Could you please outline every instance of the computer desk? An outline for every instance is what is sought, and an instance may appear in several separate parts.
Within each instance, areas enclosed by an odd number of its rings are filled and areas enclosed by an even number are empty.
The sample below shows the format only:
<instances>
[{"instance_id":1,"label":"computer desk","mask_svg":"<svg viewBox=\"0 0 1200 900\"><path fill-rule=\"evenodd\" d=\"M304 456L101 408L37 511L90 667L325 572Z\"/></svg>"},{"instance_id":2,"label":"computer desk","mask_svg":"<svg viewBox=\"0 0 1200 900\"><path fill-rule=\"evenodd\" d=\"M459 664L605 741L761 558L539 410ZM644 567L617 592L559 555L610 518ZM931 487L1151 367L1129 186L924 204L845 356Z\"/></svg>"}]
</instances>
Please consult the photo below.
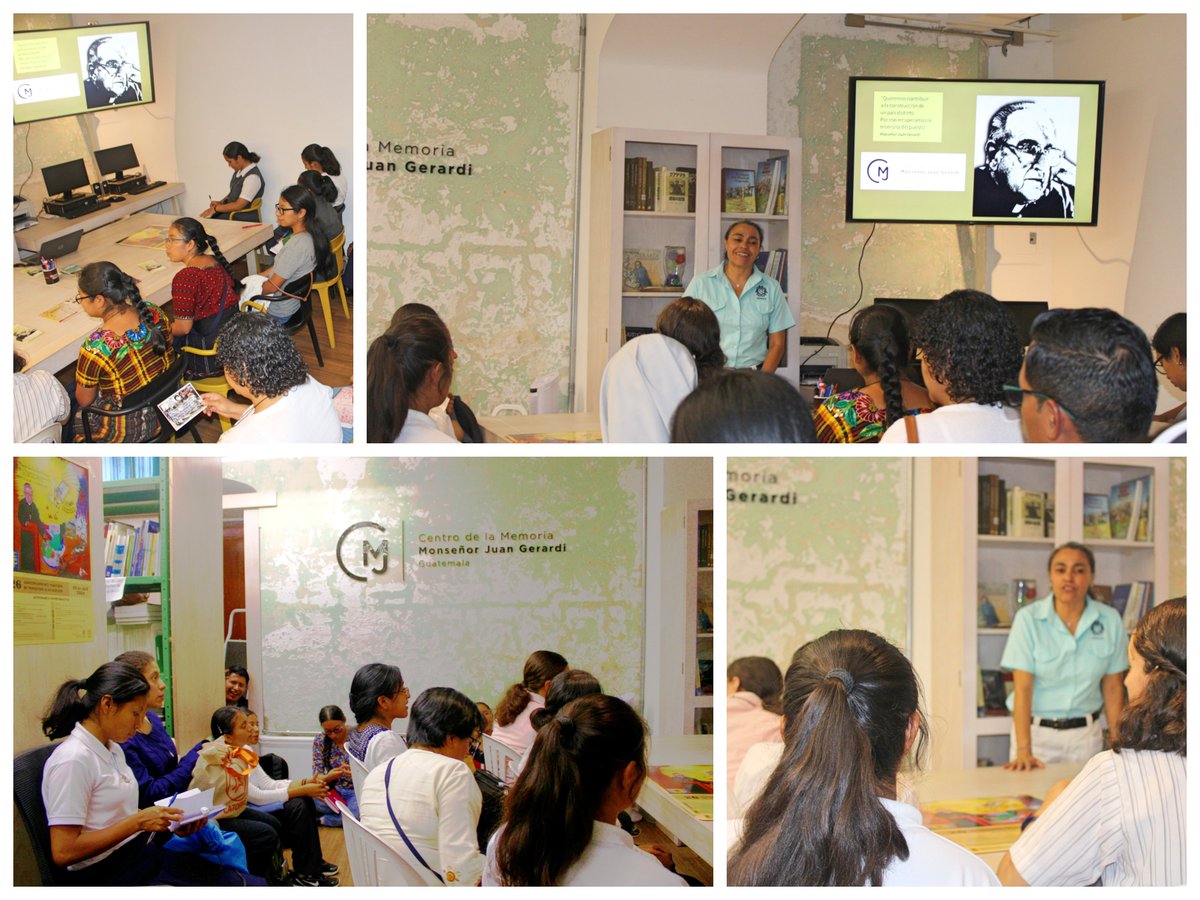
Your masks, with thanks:
<instances>
[{"instance_id":1,"label":"computer desk","mask_svg":"<svg viewBox=\"0 0 1200 900\"><path fill-rule=\"evenodd\" d=\"M44 317L42 313L76 296L78 292L77 275L64 275L61 269L73 263L83 266L91 262L108 260L139 281L139 290L145 300L161 305L169 301L172 278L183 266L167 259L164 250L121 245L120 240L151 225L168 227L176 216L140 213L83 235L78 251L58 259L60 281L48 286L39 270L30 275L25 269L14 268L14 326L43 332L30 342L14 342L14 348L27 358L26 370L39 369L54 373L74 363L82 340L99 324L80 309L60 323ZM208 219L204 223L206 230L217 239L223 254L231 262L267 242L273 233L272 225ZM160 262L163 266L151 273L138 266L148 260Z\"/></svg>"},{"instance_id":2,"label":"computer desk","mask_svg":"<svg viewBox=\"0 0 1200 900\"><path fill-rule=\"evenodd\" d=\"M157 188L138 194L127 194L125 201L114 203L106 208L72 219L41 216L37 225L14 233L15 244L20 250L37 253L44 242L80 230L86 233L93 231L166 201L171 200L176 219L181 215L178 197L186 190L183 183L168 183Z\"/></svg>"}]
</instances>

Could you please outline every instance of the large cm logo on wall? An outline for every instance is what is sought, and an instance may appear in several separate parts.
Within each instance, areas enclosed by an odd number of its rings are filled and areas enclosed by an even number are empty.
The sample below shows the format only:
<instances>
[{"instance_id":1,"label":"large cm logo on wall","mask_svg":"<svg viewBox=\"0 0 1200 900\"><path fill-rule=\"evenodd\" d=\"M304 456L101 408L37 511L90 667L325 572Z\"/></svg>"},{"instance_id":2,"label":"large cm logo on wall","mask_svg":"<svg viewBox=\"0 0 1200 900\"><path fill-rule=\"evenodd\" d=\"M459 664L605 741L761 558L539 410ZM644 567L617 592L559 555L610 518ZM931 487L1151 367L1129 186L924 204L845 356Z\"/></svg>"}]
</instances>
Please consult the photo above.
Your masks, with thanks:
<instances>
[{"instance_id":1,"label":"large cm logo on wall","mask_svg":"<svg viewBox=\"0 0 1200 900\"><path fill-rule=\"evenodd\" d=\"M389 542L386 528L378 523L367 521L361 521L350 526L340 535L336 547L337 565L347 576L356 581L367 582L370 575L382 575L387 573L389 566ZM372 543L371 537L375 537L376 543Z\"/></svg>"}]
</instances>

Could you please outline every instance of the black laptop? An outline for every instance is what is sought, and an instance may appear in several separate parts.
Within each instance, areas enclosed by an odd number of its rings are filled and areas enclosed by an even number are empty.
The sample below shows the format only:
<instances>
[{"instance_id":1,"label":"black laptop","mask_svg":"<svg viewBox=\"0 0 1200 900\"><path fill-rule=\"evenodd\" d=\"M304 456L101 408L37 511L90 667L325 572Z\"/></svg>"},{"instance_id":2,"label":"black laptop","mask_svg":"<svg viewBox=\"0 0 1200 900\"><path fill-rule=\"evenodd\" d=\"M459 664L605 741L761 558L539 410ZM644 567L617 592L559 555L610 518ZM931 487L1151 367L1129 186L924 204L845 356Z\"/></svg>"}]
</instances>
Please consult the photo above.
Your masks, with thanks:
<instances>
[{"instance_id":1,"label":"black laptop","mask_svg":"<svg viewBox=\"0 0 1200 900\"><path fill-rule=\"evenodd\" d=\"M46 241L40 245L39 256L45 259L56 259L75 252L78 248L83 233L80 229Z\"/></svg>"}]
</instances>

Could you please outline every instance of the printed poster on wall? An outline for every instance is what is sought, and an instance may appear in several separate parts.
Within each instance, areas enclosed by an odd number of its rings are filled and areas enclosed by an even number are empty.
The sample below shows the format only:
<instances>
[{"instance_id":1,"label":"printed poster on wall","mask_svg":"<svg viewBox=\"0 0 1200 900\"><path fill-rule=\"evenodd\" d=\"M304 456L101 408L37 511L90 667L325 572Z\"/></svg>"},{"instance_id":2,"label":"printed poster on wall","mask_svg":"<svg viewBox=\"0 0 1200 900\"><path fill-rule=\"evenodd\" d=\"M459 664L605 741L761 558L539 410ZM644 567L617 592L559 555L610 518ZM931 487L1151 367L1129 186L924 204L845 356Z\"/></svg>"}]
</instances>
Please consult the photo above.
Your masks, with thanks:
<instances>
[{"instance_id":1,"label":"printed poster on wall","mask_svg":"<svg viewBox=\"0 0 1200 900\"><path fill-rule=\"evenodd\" d=\"M88 469L60 458L14 458L14 532L13 627L15 644L75 643L92 641L94 625L90 565Z\"/></svg>"}]
</instances>

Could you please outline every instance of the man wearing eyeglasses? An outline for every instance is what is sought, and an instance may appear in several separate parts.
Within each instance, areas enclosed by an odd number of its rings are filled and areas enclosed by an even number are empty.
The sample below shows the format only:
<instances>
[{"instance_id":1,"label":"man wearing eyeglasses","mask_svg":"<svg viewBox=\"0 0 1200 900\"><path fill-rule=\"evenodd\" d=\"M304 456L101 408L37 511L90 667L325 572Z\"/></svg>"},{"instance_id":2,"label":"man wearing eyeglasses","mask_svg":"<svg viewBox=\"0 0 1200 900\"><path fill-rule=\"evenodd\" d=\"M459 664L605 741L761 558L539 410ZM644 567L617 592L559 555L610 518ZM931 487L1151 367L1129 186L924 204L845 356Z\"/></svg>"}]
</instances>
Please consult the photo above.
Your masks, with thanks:
<instances>
[{"instance_id":1,"label":"man wearing eyeglasses","mask_svg":"<svg viewBox=\"0 0 1200 900\"><path fill-rule=\"evenodd\" d=\"M124 47L114 36L105 36L96 39L89 45L86 56L86 68L87 78L84 83L86 102L88 109L102 108L141 101L143 97L139 71L128 58Z\"/></svg>"},{"instance_id":2,"label":"man wearing eyeglasses","mask_svg":"<svg viewBox=\"0 0 1200 900\"><path fill-rule=\"evenodd\" d=\"M1075 165L1057 145L1056 127L1051 117L1033 100L1020 100L1003 105L991 117L984 149L985 162L974 171L973 215L979 217L1074 218Z\"/></svg>"},{"instance_id":3,"label":"man wearing eyeglasses","mask_svg":"<svg viewBox=\"0 0 1200 900\"><path fill-rule=\"evenodd\" d=\"M1145 442L1156 405L1158 388L1150 343L1141 328L1112 310L1099 308L1051 309L1036 318L1031 329L1031 337L1017 385L1005 385L1005 403L1019 408L1026 442Z\"/></svg>"}]
</instances>

